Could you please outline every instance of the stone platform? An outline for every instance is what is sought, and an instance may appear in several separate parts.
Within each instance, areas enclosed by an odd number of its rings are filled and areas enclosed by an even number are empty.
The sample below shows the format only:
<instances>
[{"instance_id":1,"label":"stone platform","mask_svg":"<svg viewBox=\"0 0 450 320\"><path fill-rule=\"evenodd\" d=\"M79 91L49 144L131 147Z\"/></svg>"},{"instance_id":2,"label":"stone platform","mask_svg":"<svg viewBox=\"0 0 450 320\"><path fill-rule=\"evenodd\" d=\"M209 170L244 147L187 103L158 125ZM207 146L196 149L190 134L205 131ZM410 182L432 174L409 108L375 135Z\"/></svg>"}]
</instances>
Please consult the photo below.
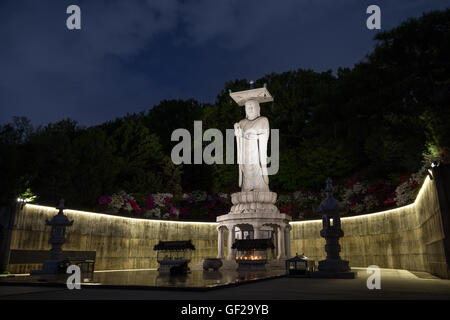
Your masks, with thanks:
<instances>
[{"instance_id":1,"label":"stone platform","mask_svg":"<svg viewBox=\"0 0 450 320\"><path fill-rule=\"evenodd\" d=\"M253 239L258 239L271 238L267 235L276 236L277 259L283 259L289 256L290 250L290 232L291 228L289 224L291 217L285 214L280 213L278 209L275 205L277 198L277 194L269 191L248 191L246 192L239 192L231 194L232 206L228 214L217 217L218 227L218 258L226 258L226 260L234 260L236 252L231 248L236 238L236 234L240 234L240 239L248 238ZM227 256L224 255L223 232L228 230L227 249Z\"/></svg>"}]
</instances>

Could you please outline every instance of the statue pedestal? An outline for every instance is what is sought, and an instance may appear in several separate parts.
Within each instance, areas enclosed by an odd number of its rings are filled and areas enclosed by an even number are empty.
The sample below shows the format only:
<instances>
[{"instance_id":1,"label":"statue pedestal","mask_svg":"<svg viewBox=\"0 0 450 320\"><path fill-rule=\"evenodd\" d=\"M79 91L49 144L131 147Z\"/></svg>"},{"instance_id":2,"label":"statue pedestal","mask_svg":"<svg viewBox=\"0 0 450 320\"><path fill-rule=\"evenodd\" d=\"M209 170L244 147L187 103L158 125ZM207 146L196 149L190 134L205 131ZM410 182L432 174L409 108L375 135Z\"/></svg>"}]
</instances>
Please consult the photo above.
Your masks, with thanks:
<instances>
[{"instance_id":1,"label":"statue pedestal","mask_svg":"<svg viewBox=\"0 0 450 320\"><path fill-rule=\"evenodd\" d=\"M258 214L262 215L267 214L280 214L278 209L275 204L277 198L277 194L273 192L267 192L249 191L247 192L243 192L233 193L231 196L231 200L233 204L229 214Z\"/></svg>"},{"instance_id":2,"label":"statue pedestal","mask_svg":"<svg viewBox=\"0 0 450 320\"><path fill-rule=\"evenodd\" d=\"M226 260L235 260L235 250L231 248L235 240L236 232L242 232L246 231L253 236L250 238L257 239L266 238L262 233L262 229L271 230L273 234L276 234L276 239L277 259L284 259L290 256L290 227L289 222L292 218L285 214L281 214L275 204L277 198L277 194L273 192L248 191L250 192L239 192L231 195L233 206L228 214L216 217L219 224L217 229L219 233L218 238L218 258L226 258ZM224 256L223 231L228 230L227 247L227 257Z\"/></svg>"}]
</instances>

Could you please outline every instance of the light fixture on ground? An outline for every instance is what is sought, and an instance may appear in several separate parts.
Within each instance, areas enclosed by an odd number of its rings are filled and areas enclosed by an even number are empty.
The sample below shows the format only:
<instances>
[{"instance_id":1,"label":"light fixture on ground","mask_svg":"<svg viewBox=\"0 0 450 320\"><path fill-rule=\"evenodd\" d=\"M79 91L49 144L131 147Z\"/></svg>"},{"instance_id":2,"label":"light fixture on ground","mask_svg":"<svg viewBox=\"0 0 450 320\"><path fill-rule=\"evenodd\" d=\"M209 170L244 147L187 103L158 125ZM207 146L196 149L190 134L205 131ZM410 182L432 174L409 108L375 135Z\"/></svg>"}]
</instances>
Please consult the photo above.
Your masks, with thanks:
<instances>
[{"instance_id":1,"label":"light fixture on ground","mask_svg":"<svg viewBox=\"0 0 450 320\"><path fill-rule=\"evenodd\" d=\"M307 257L303 254L300 255L296 254L296 256L290 259L287 259L285 264L286 272L286 276L291 277L310 277L311 273L315 271L315 261Z\"/></svg>"}]
</instances>

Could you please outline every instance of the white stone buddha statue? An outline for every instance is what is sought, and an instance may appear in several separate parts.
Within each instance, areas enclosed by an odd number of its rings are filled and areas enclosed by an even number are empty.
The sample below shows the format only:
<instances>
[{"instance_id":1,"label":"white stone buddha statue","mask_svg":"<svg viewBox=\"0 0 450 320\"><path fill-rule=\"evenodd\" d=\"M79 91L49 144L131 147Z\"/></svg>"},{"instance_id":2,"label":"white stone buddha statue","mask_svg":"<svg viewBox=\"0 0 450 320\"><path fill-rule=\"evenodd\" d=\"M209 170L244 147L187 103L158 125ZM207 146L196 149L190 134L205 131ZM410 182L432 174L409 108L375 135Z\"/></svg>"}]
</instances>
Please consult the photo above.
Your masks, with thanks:
<instances>
[{"instance_id":1,"label":"white stone buddha statue","mask_svg":"<svg viewBox=\"0 0 450 320\"><path fill-rule=\"evenodd\" d=\"M260 106L257 100L250 99L245 102L245 106L246 118L234 124L235 133L237 142L237 155L239 166L239 184L242 192L252 191L269 192L269 180L267 172L267 147L270 129L268 119L260 115Z\"/></svg>"}]
</instances>

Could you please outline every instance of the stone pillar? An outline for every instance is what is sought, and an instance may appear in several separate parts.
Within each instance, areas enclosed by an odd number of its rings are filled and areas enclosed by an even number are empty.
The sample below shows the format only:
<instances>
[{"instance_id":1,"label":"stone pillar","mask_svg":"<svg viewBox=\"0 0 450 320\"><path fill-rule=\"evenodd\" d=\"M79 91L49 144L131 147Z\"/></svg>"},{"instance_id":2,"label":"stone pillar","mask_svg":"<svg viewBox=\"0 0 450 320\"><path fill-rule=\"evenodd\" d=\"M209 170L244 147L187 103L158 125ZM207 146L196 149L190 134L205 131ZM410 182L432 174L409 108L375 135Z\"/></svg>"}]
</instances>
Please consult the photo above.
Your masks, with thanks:
<instances>
[{"instance_id":1,"label":"stone pillar","mask_svg":"<svg viewBox=\"0 0 450 320\"><path fill-rule=\"evenodd\" d=\"M285 246L286 250L285 251L287 260L288 259L290 258L290 249L291 251L290 244L290 236L291 226L289 225L288 224L285 228Z\"/></svg>"},{"instance_id":2,"label":"stone pillar","mask_svg":"<svg viewBox=\"0 0 450 320\"><path fill-rule=\"evenodd\" d=\"M223 226L222 228L221 226L217 228L218 234L218 254L217 258L222 259L224 258L224 252L223 235Z\"/></svg>"},{"instance_id":3,"label":"stone pillar","mask_svg":"<svg viewBox=\"0 0 450 320\"><path fill-rule=\"evenodd\" d=\"M234 226L229 226L228 229L228 239L227 250L228 248L227 256L227 260L233 260L235 257L235 253L233 248L232 250L232 245L234 242L235 241Z\"/></svg>"},{"instance_id":4,"label":"stone pillar","mask_svg":"<svg viewBox=\"0 0 450 320\"><path fill-rule=\"evenodd\" d=\"M257 224L256 224L254 225L253 226L253 239L260 239L260 232L261 226Z\"/></svg>"},{"instance_id":5,"label":"stone pillar","mask_svg":"<svg viewBox=\"0 0 450 320\"><path fill-rule=\"evenodd\" d=\"M277 259L284 259L286 255L285 256L284 239L284 227L280 226L278 226L278 235L277 239L278 249Z\"/></svg>"}]
</instances>

